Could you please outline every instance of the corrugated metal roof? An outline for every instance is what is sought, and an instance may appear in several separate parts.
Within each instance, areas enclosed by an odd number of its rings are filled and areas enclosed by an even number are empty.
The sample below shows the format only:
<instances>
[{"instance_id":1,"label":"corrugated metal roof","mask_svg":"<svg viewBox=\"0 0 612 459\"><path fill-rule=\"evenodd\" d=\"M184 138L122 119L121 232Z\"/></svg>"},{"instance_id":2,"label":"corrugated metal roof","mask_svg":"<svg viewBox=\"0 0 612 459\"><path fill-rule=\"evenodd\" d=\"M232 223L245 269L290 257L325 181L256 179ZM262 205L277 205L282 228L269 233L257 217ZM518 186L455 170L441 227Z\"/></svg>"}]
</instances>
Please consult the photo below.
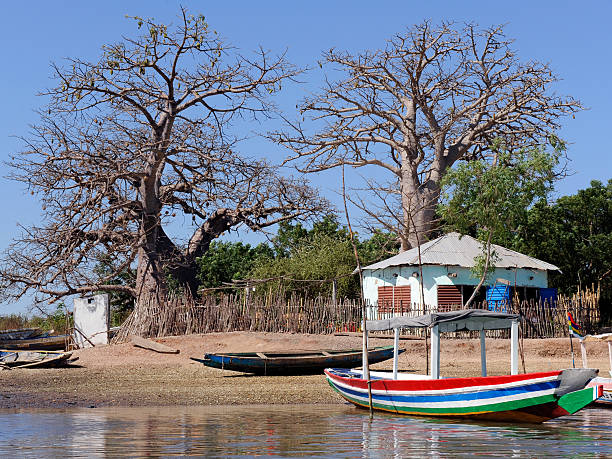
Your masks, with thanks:
<instances>
[{"instance_id":1,"label":"corrugated metal roof","mask_svg":"<svg viewBox=\"0 0 612 459\"><path fill-rule=\"evenodd\" d=\"M482 253L481 242L469 236L456 233L450 233L421 245L421 259L423 265L460 266L470 268L474 267L474 258ZM496 268L525 268L543 270L560 271L559 267L543 261L511 250L498 245L491 244L499 258L495 263ZM414 248L363 268L371 270L383 269L392 266L410 266L419 264L418 248Z\"/></svg>"}]
</instances>

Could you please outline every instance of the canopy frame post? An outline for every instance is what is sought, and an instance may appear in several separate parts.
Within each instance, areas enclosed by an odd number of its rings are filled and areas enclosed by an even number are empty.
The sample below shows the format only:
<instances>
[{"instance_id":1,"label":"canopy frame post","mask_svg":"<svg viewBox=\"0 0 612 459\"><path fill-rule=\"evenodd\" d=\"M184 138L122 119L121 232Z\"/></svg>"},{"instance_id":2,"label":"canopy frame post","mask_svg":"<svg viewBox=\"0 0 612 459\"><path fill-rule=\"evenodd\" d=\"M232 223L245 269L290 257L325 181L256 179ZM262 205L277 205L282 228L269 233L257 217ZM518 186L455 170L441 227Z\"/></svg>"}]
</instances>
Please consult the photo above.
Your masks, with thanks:
<instances>
[{"instance_id":1,"label":"canopy frame post","mask_svg":"<svg viewBox=\"0 0 612 459\"><path fill-rule=\"evenodd\" d=\"M610 371L609 371L611 378L612 376L612 341L609 341L607 342L608 346L609 355Z\"/></svg>"},{"instance_id":2,"label":"canopy frame post","mask_svg":"<svg viewBox=\"0 0 612 459\"><path fill-rule=\"evenodd\" d=\"M431 340L431 375L433 379L439 379L440 375L440 332L439 327L437 324L432 327Z\"/></svg>"},{"instance_id":3,"label":"canopy frame post","mask_svg":"<svg viewBox=\"0 0 612 459\"><path fill-rule=\"evenodd\" d=\"M487 368L486 357L485 330L481 328L480 333L480 339L481 361L481 373L482 377L487 376Z\"/></svg>"},{"instance_id":4,"label":"canopy frame post","mask_svg":"<svg viewBox=\"0 0 612 459\"><path fill-rule=\"evenodd\" d=\"M394 328L394 341L393 364L393 379L396 380L398 376L398 365L399 343L399 328Z\"/></svg>"},{"instance_id":5,"label":"canopy frame post","mask_svg":"<svg viewBox=\"0 0 612 459\"><path fill-rule=\"evenodd\" d=\"M362 347L362 359L363 379L369 380L369 373L368 350L368 332L366 324L366 317L364 316L363 326Z\"/></svg>"},{"instance_id":6,"label":"canopy frame post","mask_svg":"<svg viewBox=\"0 0 612 459\"><path fill-rule=\"evenodd\" d=\"M518 320L512 320L511 325L511 375L518 375L518 359L519 337L519 325Z\"/></svg>"},{"instance_id":7,"label":"canopy frame post","mask_svg":"<svg viewBox=\"0 0 612 459\"><path fill-rule=\"evenodd\" d=\"M583 338L580 341L581 350L582 366L584 368L588 368L588 362L586 349L586 345Z\"/></svg>"}]
</instances>

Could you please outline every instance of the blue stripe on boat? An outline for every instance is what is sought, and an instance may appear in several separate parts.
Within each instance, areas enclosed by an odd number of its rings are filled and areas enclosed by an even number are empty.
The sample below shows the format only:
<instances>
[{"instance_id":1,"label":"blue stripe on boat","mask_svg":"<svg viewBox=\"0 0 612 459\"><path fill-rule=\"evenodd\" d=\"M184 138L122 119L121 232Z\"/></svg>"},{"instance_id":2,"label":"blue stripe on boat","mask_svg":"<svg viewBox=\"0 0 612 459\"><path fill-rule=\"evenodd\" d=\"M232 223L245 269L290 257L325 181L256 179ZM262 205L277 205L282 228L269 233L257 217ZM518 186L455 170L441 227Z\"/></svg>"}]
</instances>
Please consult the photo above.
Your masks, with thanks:
<instances>
[{"instance_id":1,"label":"blue stripe on boat","mask_svg":"<svg viewBox=\"0 0 612 459\"><path fill-rule=\"evenodd\" d=\"M559 386L559 380L554 381L525 385L514 388L506 388L494 390L472 392L468 393L437 395L385 395L380 393L376 390L372 390L372 397L377 400L398 402L413 403L449 402L454 401L461 401L485 399L491 399L538 391L554 389ZM360 390L349 389L344 386L340 386L333 384L340 390L345 393L355 396L363 396L367 391L366 389Z\"/></svg>"}]
</instances>

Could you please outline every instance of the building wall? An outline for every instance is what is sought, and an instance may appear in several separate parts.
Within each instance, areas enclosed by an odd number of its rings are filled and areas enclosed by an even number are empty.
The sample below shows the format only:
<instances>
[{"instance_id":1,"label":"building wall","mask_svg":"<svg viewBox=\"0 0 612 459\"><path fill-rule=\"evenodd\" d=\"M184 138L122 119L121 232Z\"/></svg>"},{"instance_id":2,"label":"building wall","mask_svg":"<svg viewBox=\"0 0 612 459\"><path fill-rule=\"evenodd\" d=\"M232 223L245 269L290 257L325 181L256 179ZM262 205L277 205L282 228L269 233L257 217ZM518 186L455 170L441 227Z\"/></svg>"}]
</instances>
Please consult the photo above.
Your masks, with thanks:
<instances>
[{"instance_id":1,"label":"building wall","mask_svg":"<svg viewBox=\"0 0 612 459\"><path fill-rule=\"evenodd\" d=\"M364 270L364 294L366 301L373 305L377 300L379 286L394 286L411 285L412 303L420 303L420 277L414 277L413 273L419 273L419 268L414 266L396 266L378 270ZM433 306L437 305L437 285L478 285L479 278L474 277L469 268L432 265L422 266L423 271L425 304ZM513 285L528 287L547 288L547 272L542 270L496 268L484 285L493 285L496 279L505 279ZM456 273L456 276L448 276Z\"/></svg>"}]
</instances>

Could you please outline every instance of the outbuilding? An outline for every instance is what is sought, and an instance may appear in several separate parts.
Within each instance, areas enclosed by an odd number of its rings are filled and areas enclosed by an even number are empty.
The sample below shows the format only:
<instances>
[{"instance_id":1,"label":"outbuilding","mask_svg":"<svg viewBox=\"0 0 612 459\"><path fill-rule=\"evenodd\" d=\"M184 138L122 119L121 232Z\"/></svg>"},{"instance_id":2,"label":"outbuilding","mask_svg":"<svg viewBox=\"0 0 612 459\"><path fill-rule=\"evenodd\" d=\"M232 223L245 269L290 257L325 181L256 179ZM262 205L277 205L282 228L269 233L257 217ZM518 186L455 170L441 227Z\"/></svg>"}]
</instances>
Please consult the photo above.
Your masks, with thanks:
<instances>
[{"instance_id":1,"label":"outbuilding","mask_svg":"<svg viewBox=\"0 0 612 459\"><path fill-rule=\"evenodd\" d=\"M456 233L450 233L421 245L419 262L419 248L414 248L363 268L363 281L365 301L369 306L368 317L372 319L416 309L425 312L429 310L445 311L461 308L472 294L480 279L471 271L475 264L474 258L482 253L482 243L474 238ZM494 244L493 249L497 257L494 271L488 277L477 300L481 302L486 300L490 309L505 310L505 306L516 293L521 299L538 299L553 303L556 299L556 289L548 288L548 271L560 271L557 266ZM425 308L421 307L421 284L422 282Z\"/></svg>"}]
</instances>

